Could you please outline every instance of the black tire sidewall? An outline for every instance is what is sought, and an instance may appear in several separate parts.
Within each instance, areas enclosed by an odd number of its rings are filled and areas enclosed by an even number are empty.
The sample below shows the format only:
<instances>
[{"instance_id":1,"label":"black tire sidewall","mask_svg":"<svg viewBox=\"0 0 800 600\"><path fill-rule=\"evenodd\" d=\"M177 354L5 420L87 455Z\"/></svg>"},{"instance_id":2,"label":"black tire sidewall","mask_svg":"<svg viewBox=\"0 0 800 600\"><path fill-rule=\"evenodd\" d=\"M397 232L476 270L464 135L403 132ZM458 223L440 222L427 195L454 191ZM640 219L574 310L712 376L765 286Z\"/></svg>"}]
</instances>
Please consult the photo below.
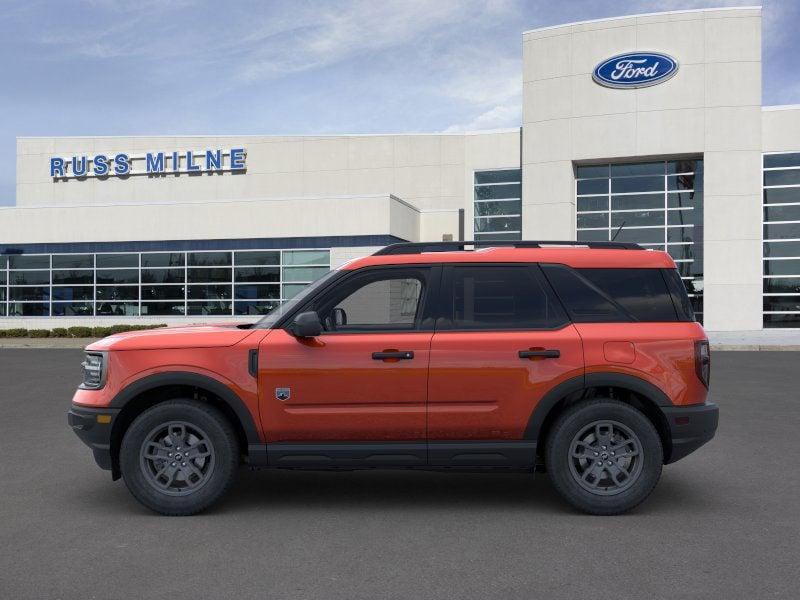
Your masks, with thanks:
<instances>
[{"instance_id":1,"label":"black tire sidewall","mask_svg":"<svg viewBox=\"0 0 800 600\"><path fill-rule=\"evenodd\" d=\"M653 424L641 411L620 401L602 399L581 402L570 408L558 418L548 437L545 456L548 473L557 491L571 504L582 511L594 514L617 514L631 510L647 498L659 480L663 463L663 450L661 440ZM574 437L582 428L597 420L611 420L619 422L631 429L639 439L644 457L641 474L631 487L617 494L607 496L594 494L581 487L570 472L569 460L570 446Z\"/></svg>"},{"instance_id":2,"label":"black tire sidewall","mask_svg":"<svg viewBox=\"0 0 800 600\"><path fill-rule=\"evenodd\" d=\"M226 418L214 407L193 400L177 399L161 403L147 410L137 417L126 431L120 449L120 468L123 479L130 492L141 504L159 513L170 515L189 515L202 511L216 502L232 485L239 464L239 452L235 433ZM206 483L196 491L186 496L172 496L161 493L146 480L140 464L140 448L146 437L155 427L170 421L183 421L197 426L207 434L215 452L214 469Z\"/></svg>"}]
</instances>

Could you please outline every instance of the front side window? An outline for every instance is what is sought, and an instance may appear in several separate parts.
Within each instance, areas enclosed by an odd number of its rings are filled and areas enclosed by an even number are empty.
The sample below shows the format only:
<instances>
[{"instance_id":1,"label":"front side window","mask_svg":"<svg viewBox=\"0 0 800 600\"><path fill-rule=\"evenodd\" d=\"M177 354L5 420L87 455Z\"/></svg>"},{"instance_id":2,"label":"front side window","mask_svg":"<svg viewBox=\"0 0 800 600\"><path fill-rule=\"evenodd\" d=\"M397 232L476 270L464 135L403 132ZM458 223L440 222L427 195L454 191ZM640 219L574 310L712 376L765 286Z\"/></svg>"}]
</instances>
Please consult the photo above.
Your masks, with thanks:
<instances>
[{"instance_id":1,"label":"front side window","mask_svg":"<svg viewBox=\"0 0 800 600\"><path fill-rule=\"evenodd\" d=\"M556 328L566 323L566 316L557 301L545 287L539 277L535 268L527 265L509 266L482 265L478 266L458 266L450 268L446 277L443 306L446 307L440 323L440 327L458 330L503 330Z\"/></svg>"},{"instance_id":2,"label":"front side window","mask_svg":"<svg viewBox=\"0 0 800 600\"><path fill-rule=\"evenodd\" d=\"M331 332L408 331L416 329L420 320L427 277L424 269L392 269L387 271L379 271L357 275L342 283L331 294L314 304L326 331Z\"/></svg>"}]
</instances>

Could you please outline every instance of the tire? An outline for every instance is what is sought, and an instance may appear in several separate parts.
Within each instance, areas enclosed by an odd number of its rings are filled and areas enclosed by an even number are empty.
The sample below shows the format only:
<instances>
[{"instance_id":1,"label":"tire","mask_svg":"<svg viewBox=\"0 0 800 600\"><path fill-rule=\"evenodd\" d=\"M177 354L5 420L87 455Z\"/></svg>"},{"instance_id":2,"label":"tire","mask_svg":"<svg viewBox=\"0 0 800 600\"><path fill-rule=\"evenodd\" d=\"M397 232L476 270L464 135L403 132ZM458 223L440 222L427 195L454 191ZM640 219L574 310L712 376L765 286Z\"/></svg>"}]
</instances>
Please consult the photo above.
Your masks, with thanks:
<instances>
[{"instance_id":1,"label":"tire","mask_svg":"<svg viewBox=\"0 0 800 600\"><path fill-rule=\"evenodd\" d=\"M558 493L575 508L593 515L614 515L629 511L645 500L655 487L660 477L663 463L663 451L660 437L650 420L639 410L623 402L607 399L596 399L577 403L569 408L557 418L547 439L545 461L550 478Z\"/></svg>"},{"instance_id":2,"label":"tire","mask_svg":"<svg viewBox=\"0 0 800 600\"><path fill-rule=\"evenodd\" d=\"M174 399L156 405L140 414L125 432L120 451L121 474L129 491L144 506L158 513L173 516L196 514L208 508L220 499L232 486L239 466L239 448L236 435L230 423L220 411L206 404L186 399Z\"/></svg>"}]
</instances>

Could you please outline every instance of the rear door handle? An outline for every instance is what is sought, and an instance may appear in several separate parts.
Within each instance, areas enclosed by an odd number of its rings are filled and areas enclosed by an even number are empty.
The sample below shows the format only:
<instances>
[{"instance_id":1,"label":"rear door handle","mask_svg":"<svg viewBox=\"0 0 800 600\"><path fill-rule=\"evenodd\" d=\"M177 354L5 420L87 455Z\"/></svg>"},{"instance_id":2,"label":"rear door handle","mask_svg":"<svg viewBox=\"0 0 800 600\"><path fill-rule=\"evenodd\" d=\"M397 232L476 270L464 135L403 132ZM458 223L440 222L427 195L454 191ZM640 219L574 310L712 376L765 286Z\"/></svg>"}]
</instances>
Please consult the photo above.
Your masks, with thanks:
<instances>
[{"instance_id":1,"label":"rear door handle","mask_svg":"<svg viewBox=\"0 0 800 600\"><path fill-rule=\"evenodd\" d=\"M381 352L372 352L372 359L377 360L409 360L414 358L414 351L383 351Z\"/></svg>"},{"instance_id":2,"label":"rear door handle","mask_svg":"<svg viewBox=\"0 0 800 600\"><path fill-rule=\"evenodd\" d=\"M537 358L535 357L544 358L560 358L560 351L556 349L546 349L544 350L520 350L518 354L520 359Z\"/></svg>"}]
</instances>

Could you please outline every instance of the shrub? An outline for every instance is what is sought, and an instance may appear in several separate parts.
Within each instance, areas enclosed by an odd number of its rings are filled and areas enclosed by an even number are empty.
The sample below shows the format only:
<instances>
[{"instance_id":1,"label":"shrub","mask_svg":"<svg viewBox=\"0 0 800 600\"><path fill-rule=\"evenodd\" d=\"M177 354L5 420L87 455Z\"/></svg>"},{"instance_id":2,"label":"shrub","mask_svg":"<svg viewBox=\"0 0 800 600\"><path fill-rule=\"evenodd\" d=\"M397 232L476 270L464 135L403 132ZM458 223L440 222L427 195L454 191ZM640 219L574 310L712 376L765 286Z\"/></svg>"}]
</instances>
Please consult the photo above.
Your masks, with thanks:
<instances>
[{"instance_id":1,"label":"shrub","mask_svg":"<svg viewBox=\"0 0 800 600\"><path fill-rule=\"evenodd\" d=\"M76 326L68 328L69 336L75 338L92 337L92 328L83 326Z\"/></svg>"},{"instance_id":2,"label":"shrub","mask_svg":"<svg viewBox=\"0 0 800 600\"><path fill-rule=\"evenodd\" d=\"M12 328L4 330L5 337L15 338L22 337L26 337L28 334L28 330L24 328Z\"/></svg>"},{"instance_id":3,"label":"shrub","mask_svg":"<svg viewBox=\"0 0 800 600\"><path fill-rule=\"evenodd\" d=\"M144 324L140 325L118 324L117 325L92 327L84 326L75 326L67 328L59 327L51 330L43 329L34 329L18 328L0 329L0 338L18 338L22 337L43 338L51 337L56 338L72 337L72 338L95 337L99 338L118 333L168 327L168 324Z\"/></svg>"}]
</instances>

